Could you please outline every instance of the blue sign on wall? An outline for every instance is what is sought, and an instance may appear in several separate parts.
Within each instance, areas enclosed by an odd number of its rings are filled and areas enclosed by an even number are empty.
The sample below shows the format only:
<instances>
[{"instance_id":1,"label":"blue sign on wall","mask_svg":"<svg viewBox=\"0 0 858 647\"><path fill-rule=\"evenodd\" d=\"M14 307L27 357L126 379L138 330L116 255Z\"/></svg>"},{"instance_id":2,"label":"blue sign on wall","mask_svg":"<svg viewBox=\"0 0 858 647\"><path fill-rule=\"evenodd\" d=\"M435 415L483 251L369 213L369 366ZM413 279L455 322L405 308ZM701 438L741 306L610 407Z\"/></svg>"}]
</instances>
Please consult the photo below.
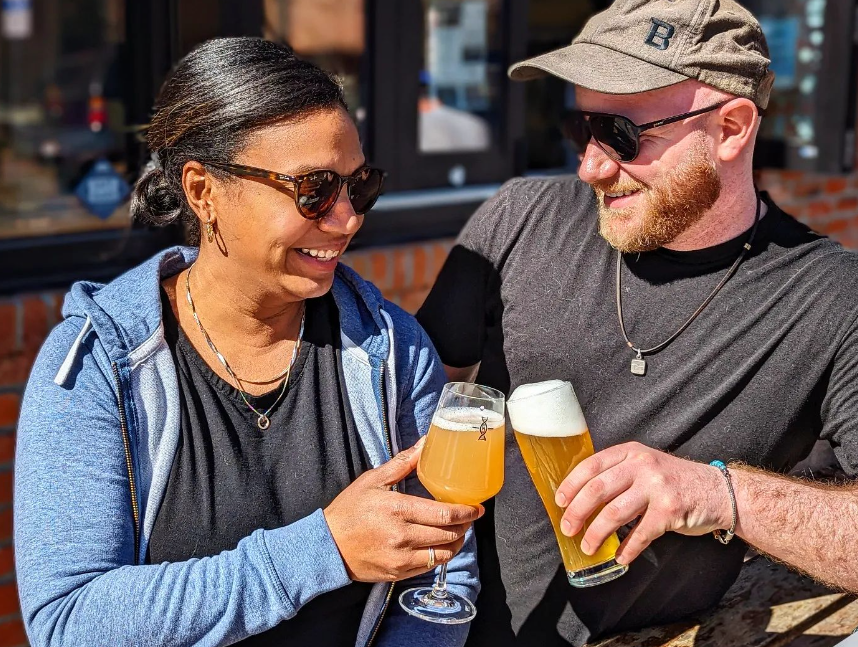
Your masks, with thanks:
<instances>
[{"instance_id":1,"label":"blue sign on wall","mask_svg":"<svg viewBox=\"0 0 858 647\"><path fill-rule=\"evenodd\" d=\"M102 219L106 219L114 212L117 207L125 201L130 192L130 186L121 175L115 171L109 161L102 159L96 162L93 167L84 177L76 188L75 193L86 208L93 214Z\"/></svg>"}]
</instances>

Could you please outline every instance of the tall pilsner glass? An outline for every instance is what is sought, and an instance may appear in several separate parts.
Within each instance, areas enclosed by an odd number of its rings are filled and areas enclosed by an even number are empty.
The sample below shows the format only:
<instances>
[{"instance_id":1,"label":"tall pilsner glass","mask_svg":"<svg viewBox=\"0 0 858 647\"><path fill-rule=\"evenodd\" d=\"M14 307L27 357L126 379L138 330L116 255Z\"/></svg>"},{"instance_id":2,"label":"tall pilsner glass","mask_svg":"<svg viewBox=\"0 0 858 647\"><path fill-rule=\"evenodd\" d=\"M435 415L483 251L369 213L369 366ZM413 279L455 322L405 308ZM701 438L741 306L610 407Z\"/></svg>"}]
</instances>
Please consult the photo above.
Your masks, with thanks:
<instances>
[{"instance_id":1,"label":"tall pilsner glass","mask_svg":"<svg viewBox=\"0 0 858 647\"><path fill-rule=\"evenodd\" d=\"M581 551L580 543L587 529L601 508L592 515L578 534L570 538L562 533L560 527L563 509L555 504L556 489L577 464L595 452L584 416L571 384L560 380L550 381L519 386L510 397L507 405L511 423L526 466L552 523L570 585L577 587L589 587L610 581L624 574L628 567L617 563L615 557L619 542L616 533L609 537L594 555L588 556Z\"/></svg>"},{"instance_id":2,"label":"tall pilsner glass","mask_svg":"<svg viewBox=\"0 0 858 647\"><path fill-rule=\"evenodd\" d=\"M418 476L421 482L437 501L475 506L497 494L503 486L505 417L504 419L504 394L488 387L469 383L455 382L444 385L417 467ZM446 624L457 624L471 621L477 613L474 605L465 598L446 590L446 563L440 567L434 586L408 589L401 594L400 603L407 612L427 621Z\"/></svg>"}]
</instances>

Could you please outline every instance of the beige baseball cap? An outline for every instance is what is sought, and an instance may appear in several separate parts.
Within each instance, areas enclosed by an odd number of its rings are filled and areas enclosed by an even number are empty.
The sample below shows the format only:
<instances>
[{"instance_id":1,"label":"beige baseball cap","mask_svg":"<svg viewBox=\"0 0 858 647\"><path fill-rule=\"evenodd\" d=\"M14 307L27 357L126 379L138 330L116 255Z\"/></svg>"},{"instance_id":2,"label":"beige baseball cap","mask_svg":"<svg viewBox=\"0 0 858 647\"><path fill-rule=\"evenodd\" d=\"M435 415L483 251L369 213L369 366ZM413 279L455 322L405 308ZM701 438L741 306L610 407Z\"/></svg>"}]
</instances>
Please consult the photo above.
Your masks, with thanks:
<instances>
[{"instance_id":1,"label":"beige baseball cap","mask_svg":"<svg viewBox=\"0 0 858 647\"><path fill-rule=\"evenodd\" d=\"M516 63L509 70L510 79L525 81L551 74L579 86L607 94L631 94L657 89L692 79L734 95L751 99L761 110L767 107L774 79L767 44L759 23L749 11L733 0L616 0L609 8L593 16L569 46Z\"/></svg>"}]
</instances>

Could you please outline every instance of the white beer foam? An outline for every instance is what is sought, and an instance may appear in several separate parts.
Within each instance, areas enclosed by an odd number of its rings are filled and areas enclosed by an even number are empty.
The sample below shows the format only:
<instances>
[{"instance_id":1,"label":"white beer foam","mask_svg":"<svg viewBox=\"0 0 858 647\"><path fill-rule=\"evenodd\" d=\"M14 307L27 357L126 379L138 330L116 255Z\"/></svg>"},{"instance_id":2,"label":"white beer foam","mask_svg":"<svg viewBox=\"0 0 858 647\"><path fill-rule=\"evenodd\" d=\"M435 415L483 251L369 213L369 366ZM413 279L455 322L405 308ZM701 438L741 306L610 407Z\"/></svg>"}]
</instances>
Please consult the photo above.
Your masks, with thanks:
<instances>
[{"instance_id":1,"label":"white beer foam","mask_svg":"<svg viewBox=\"0 0 858 647\"><path fill-rule=\"evenodd\" d=\"M432 424L440 428L452 431L478 431L483 423L483 419L486 418L486 424L489 429L494 429L503 425L505 421L502 415L492 410L469 407L448 407L437 410L433 417Z\"/></svg>"},{"instance_id":2,"label":"white beer foam","mask_svg":"<svg viewBox=\"0 0 858 647\"><path fill-rule=\"evenodd\" d=\"M521 434L544 437L566 437L584 434L588 429L584 416L571 384L561 380L550 380L543 382L527 384L518 386L507 401L507 408L513 428Z\"/></svg>"}]
</instances>

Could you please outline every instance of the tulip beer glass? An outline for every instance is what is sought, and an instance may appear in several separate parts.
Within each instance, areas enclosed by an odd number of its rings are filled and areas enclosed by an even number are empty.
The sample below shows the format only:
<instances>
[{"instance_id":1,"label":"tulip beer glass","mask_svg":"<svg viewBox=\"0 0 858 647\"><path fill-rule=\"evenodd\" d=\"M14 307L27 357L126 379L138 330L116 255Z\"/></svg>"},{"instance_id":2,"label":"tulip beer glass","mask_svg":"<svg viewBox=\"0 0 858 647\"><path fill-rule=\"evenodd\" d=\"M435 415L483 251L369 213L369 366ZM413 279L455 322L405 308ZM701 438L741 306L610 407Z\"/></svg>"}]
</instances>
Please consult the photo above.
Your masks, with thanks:
<instances>
[{"instance_id":1,"label":"tulip beer glass","mask_svg":"<svg viewBox=\"0 0 858 647\"><path fill-rule=\"evenodd\" d=\"M437 501L475 506L498 494L503 483L503 471L505 426L503 393L487 387L470 383L456 382L445 385L431 423L427 438L419 459L417 470L420 481ZM434 586L408 589L401 594L400 603L407 612L422 619L443 624L458 624L472 620L477 611L469 600L446 590L446 564L442 564Z\"/></svg>"}]
</instances>

